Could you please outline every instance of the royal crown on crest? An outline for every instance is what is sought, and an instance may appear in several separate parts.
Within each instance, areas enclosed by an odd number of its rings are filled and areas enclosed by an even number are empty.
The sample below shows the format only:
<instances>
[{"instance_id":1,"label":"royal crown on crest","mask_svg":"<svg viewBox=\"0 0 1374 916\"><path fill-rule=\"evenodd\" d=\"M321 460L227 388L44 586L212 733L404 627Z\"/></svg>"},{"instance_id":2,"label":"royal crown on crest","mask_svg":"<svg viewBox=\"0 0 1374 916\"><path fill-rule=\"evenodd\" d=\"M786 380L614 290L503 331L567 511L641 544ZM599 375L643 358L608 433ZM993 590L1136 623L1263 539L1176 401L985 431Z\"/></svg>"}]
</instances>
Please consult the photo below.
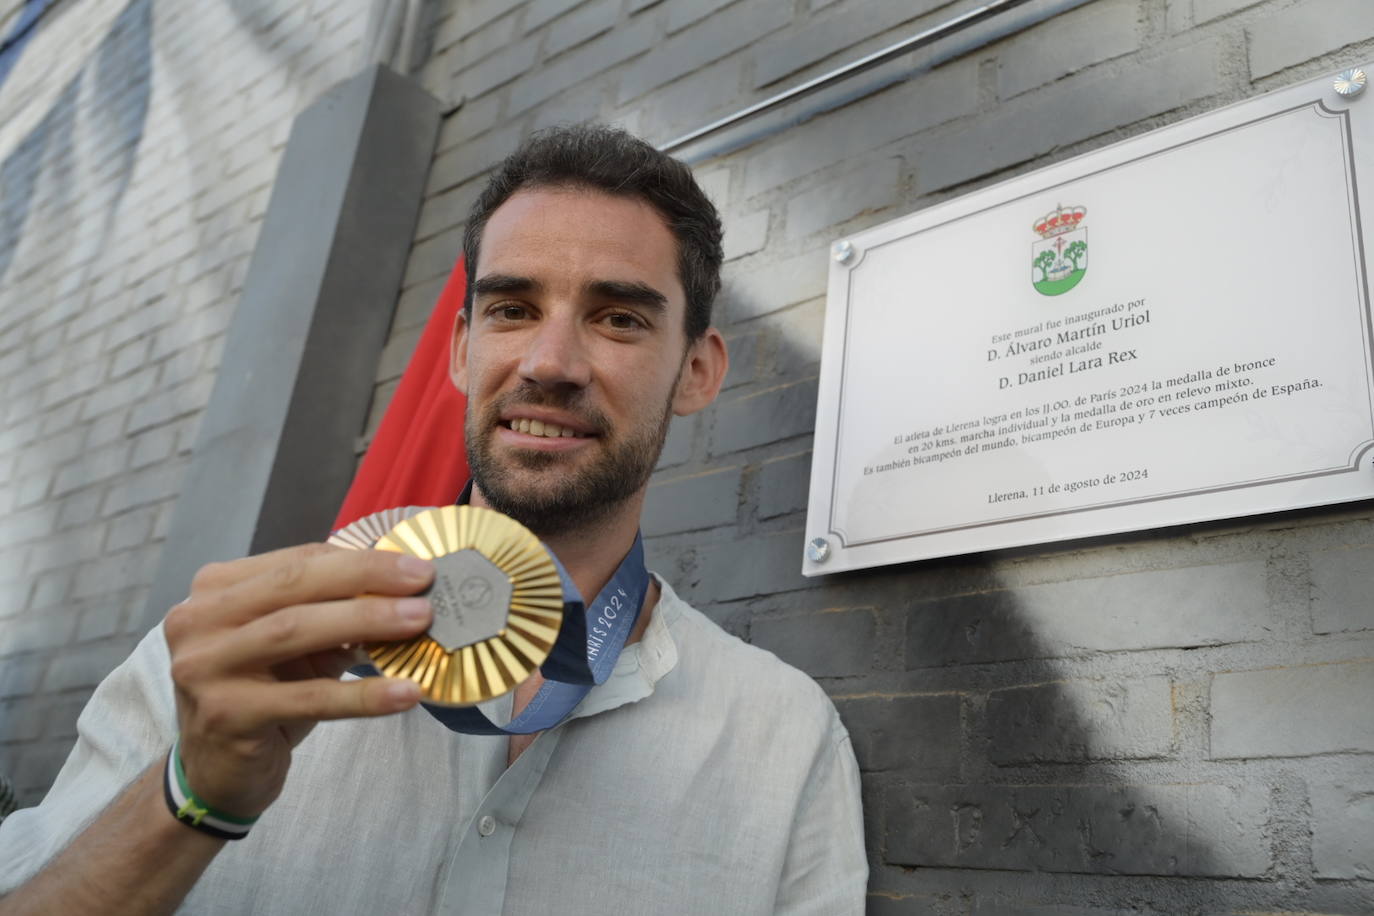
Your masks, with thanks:
<instances>
[{"instance_id":1,"label":"royal crown on crest","mask_svg":"<svg viewBox=\"0 0 1374 916\"><path fill-rule=\"evenodd\" d=\"M1052 238L1075 229L1086 216L1086 208L1081 206L1066 208L1058 205L1055 210L1036 220L1034 224L1035 231L1045 238Z\"/></svg>"}]
</instances>

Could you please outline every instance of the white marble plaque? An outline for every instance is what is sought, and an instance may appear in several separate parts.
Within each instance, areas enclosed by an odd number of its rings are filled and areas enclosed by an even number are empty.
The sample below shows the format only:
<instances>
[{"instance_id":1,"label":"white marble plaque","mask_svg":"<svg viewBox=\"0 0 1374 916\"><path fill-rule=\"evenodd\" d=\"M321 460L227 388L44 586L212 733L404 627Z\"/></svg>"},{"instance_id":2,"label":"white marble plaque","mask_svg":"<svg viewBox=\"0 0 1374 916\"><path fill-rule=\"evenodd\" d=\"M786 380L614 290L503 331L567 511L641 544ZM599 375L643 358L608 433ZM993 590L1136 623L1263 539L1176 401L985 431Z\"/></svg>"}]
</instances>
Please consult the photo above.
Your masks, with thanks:
<instances>
[{"instance_id":1,"label":"white marble plaque","mask_svg":"<svg viewBox=\"0 0 1374 916\"><path fill-rule=\"evenodd\" d=\"M824 560L805 559L804 573L812 574L1374 497L1374 395L1365 226L1373 215L1357 192L1374 185L1374 91L1346 100L1326 77L1150 133L849 237L853 255L830 272L807 539L825 539Z\"/></svg>"}]
</instances>

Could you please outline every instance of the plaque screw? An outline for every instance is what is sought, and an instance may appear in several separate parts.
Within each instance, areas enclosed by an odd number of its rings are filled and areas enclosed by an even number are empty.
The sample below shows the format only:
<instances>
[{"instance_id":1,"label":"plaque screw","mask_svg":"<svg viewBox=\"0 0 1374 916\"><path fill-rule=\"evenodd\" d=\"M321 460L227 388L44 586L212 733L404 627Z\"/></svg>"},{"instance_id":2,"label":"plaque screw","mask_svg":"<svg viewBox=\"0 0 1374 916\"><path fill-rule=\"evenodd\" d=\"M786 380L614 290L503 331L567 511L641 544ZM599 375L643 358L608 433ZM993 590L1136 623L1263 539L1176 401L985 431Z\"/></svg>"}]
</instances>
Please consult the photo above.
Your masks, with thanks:
<instances>
[{"instance_id":1,"label":"plaque screw","mask_svg":"<svg viewBox=\"0 0 1374 916\"><path fill-rule=\"evenodd\" d=\"M830 546L827 540L821 537L815 537L807 543L806 553L809 560L815 563L823 563L830 557Z\"/></svg>"},{"instance_id":2,"label":"plaque screw","mask_svg":"<svg viewBox=\"0 0 1374 916\"><path fill-rule=\"evenodd\" d=\"M832 244L831 251L833 259L840 264L847 264L854 259L855 251L854 246L847 240L841 240Z\"/></svg>"},{"instance_id":3,"label":"plaque screw","mask_svg":"<svg viewBox=\"0 0 1374 916\"><path fill-rule=\"evenodd\" d=\"M1333 82L1333 88L1340 95L1346 98L1353 98L1359 96L1365 90L1367 82L1366 73L1361 69L1356 68L1343 71L1336 76Z\"/></svg>"}]
</instances>

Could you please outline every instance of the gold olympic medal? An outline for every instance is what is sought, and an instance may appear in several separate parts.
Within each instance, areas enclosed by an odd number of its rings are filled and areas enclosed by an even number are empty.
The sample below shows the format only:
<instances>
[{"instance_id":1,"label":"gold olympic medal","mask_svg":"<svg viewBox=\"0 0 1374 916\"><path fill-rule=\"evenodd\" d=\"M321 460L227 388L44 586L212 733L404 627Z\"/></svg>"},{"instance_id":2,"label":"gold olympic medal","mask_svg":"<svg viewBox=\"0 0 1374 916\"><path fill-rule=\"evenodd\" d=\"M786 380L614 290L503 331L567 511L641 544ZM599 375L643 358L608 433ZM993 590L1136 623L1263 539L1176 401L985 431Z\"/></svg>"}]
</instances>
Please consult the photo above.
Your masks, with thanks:
<instances>
[{"instance_id":1,"label":"gold olympic medal","mask_svg":"<svg viewBox=\"0 0 1374 916\"><path fill-rule=\"evenodd\" d=\"M449 506L433 509L392 509L363 519L338 532L329 542L344 546L403 552L431 561L437 570L433 585L423 594L432 604L434 618L428 632L408 640L363 646L382 674L415 680L429 702L458 706L473 705L508 692L530 677L551 653L563 619L563 591L557 569L545 546L524 526L496 511L470 506ZM366 543L382 521L395 524L372 543Z\"/></svg>"}]
</instances>

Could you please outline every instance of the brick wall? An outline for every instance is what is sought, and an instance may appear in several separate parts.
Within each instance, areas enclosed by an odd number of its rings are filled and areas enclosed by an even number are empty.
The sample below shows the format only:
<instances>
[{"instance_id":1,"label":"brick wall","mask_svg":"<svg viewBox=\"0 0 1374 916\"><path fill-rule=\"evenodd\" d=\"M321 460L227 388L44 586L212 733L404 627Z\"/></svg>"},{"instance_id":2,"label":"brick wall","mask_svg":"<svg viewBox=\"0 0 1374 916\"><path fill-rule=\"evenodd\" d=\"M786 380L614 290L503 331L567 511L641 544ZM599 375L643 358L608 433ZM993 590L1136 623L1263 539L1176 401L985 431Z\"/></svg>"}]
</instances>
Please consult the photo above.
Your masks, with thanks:
<instances>
[{"instance_id":1,"label":"brick wall","mask_svg":"<svg viewBox=\"0 0 1374 916\"><path fill-rule=\"evenodd\" d=\"M95 684L123 658L141 633L139 617L202 409L207 398L291 118L326 86L353 73L369 7L365 1L280 3L275 0L190 4L176 0L61 0L51 4L0 80L0 764L28 803L39 799L71 746L76 716ZM17 21L22 2L0 4L0 43Z\"/></svg>"},{"instance_id":2,"label":"brick wall","mask_svg":"<svg viewBox=\"0 0 1374 916\"><path fill-rule=\"evenodd\" d=\"M1365 505L922 563L808 581L799 575L829 240L1086 150L1374 56L1374 5L1354 0L1097 0L1038 5L1059 15L1006 35L991 27L909 58L695 152L696 171L725 214L728 264L717 319L731 346L733 367L720 401L703 415L676 422L651 491L644 524L653 565L724 626L812 673L834 697L852 734L865 781L873 913L1056 914L1303 912L1374 912L1374 612L1374 513ZM429 90L461 105L445 122L373 414L375 424L456 252L463 219L491 164L534 127L592 116L621 123L659 143L942 20L971 4L888 0L661 0L534 0L447 5L421 78Z\"/></svg>"},{"instance_id":3,"label":"brick wall","mask_svg":"<svg viewBox=\"0 0 1374 916\"><path fill-rule=\"evenodd\" d=\"M829 240L1169 122L1374 57L1374 15L1363 0L1047 0L993 25L901 60L694 151L696 169L727 220L727 284L717 315L732 348L732 373L716 406L673 427L644 521L653 565L724 626L809 671L831 692L852 732L865 783L873 913L976 914L1367 913L1374 909L1374 734L1367 701L1374 683L1374 509L1360 505L900 566L810 581L799 575ZM232 16L228 3L191 22L178 3L66 0L43 28L84 49L65 70L16 69L0 93L0 582L0 767L18 776L29 800L42 792L70 742L70 723L92 685L124 652L190 442L290 115L354 66L362 3L259 4L282 15ZM970 3L933 0L434 0L420 81L449 105L391 336L380 364L370 435L458 250L462 221L487 169L534 127L591 116L623 123L658 143L963 11ZM98 90L131 96L104 118L90 116ZM157 54L98 51L140 39Z\"/></svg>"}]
</instances>

